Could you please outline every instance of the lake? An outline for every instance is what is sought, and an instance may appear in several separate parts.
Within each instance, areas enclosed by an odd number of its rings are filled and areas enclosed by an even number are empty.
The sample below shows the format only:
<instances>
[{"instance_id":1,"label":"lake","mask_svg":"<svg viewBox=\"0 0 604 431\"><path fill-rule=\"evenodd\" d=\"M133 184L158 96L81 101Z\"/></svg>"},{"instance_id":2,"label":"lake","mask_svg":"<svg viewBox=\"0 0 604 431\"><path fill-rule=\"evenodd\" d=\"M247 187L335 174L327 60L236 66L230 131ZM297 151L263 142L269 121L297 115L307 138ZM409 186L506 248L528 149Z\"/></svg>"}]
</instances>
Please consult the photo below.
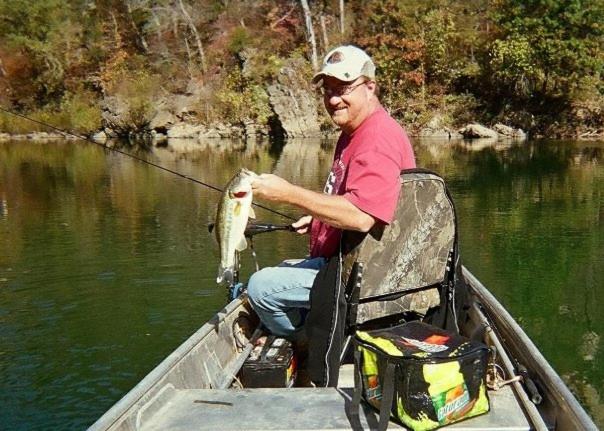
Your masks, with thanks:
<instances>
[{"instance_id":1,"label":"lake","mask_svg":"<svg viewBox=\"0 0 604 431\"><path fill-rule=\"evenodd\" d=\"M54 142L0 141L0 418L1 428L13 430L82 429L91 424L155 366L226 303L226 290L215 282L218 265L217 247L206 227L213 219L220 193L86 142ZM604 216L604 142L549 141L501 142L494 145L477 142L415 141L414 146L419 166L439 172L448 182L458 212L462 261L510 311L602 428L604 424L604 356L601 339L604 334ZM121 149L220 188L241 166L259 172L273 172L306 187L321 190L331 162L333 143L305 140L285 144L216 142L203 147L184 141L151 150ZM260 265L272 265L285 258L304 256L307 238L284 232L257 236L255 245ZM288 220L264 210L255 209L259 220L285 224ZM243 276L249 275L253 265L247 252L243 260ZM293 208L273 207L294 217L301 215Z\"/></svg>"}]
</instances>

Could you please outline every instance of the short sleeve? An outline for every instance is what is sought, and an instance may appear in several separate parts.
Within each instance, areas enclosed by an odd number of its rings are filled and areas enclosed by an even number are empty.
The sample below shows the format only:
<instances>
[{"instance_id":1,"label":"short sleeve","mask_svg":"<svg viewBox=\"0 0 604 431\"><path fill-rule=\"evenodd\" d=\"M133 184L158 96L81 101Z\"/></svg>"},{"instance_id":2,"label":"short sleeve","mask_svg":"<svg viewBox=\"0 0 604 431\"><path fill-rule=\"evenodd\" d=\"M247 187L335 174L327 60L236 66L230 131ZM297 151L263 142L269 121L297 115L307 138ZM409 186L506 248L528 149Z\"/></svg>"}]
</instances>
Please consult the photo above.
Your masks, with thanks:
<instances>
[{"instance_id":1,"label":"short sleeve","mask_svg":"<svg viewBox=\"0 0 604 431\"><path fill-rule=\"evenodd\" d=\"M387 224L392 221L396 207L400 190L400 165L390 156L378 151L369 151L358 155L350 160L346 182L345 198L358 208L379 220Z\"/></svg>"}]
</instances>

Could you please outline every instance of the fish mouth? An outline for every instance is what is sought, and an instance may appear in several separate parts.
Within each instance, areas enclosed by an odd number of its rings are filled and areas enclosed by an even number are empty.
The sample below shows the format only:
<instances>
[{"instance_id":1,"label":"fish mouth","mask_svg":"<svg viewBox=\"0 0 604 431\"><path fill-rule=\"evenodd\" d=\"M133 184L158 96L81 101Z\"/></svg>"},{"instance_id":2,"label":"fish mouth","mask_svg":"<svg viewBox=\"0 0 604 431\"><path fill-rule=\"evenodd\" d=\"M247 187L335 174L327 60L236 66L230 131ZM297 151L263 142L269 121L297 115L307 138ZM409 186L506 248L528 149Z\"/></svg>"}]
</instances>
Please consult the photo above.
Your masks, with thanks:
<instances>
[{"instance_id":1,"label":"fish mouth","mask_svg":"<svg viewBox=\"0 0 604 431\"><path fill-rule=\"evenodd\" d=\"M231 197L236 198L242 198L248 195L248 192L246 191L240 191L236 192L231 192Z\"/></svg>"}]
</instances>

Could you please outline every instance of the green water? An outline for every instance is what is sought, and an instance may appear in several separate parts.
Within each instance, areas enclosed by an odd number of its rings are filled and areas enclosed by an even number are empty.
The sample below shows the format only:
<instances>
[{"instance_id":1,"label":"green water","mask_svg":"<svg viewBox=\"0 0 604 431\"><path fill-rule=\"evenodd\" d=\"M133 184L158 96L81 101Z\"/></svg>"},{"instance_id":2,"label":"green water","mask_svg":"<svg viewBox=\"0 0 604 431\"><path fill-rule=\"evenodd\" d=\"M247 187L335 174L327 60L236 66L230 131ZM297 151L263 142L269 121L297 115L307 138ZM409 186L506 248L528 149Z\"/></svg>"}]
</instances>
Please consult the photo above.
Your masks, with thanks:
<instances>
[{"instance_id":1,"label":"green water","mask_svg":"<svg viewBox=\"0 0 604 431\"><path fill-rule=\"evenodd\" d=\"M225 303L225 291L214 283L218 264L215 245L205 226L213 217L219 193L86 143L63 142L41 143L22 141L0 143L0 425L3 430L82 429L93 422ZM447 179L457 207L460 226L462 260L511 312L566 381L602 428L604 421L604 359L601 344L604 326L600 305L604 300L604 143L542 142L488 146L431 141L414 143L420 165L439 172ZM290 143L282 148L265 144L243 146L225 142L184 154L184 144L136 154L183 173L221 187L241 165L260 172L274 172L297 183L320 191L330 165L332 146L311 141ZM258 237L255 244L262 265L305 254L306 239L281 232ZM258 219L282 223L286 220L257 209ZM295 217L298 213L292 208L278 207ZM244 274L249 274L251 261L244 261Z\"/></svg>"}]
</instances>

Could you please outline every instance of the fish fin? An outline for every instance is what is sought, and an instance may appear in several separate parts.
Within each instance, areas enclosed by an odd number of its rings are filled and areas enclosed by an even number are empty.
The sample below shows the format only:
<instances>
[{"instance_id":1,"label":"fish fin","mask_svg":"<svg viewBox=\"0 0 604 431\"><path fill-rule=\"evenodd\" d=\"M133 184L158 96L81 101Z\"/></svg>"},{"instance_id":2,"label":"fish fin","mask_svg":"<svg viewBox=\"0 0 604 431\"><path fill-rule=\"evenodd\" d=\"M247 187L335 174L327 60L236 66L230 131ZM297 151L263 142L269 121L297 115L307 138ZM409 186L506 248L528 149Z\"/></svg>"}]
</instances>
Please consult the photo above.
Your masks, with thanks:
<instances>
[{"instance_id":1,"label":"fish fin","mask_svg":"<svg viewBox=\"0 0 604 431\"><path fill-rule=\"evenodd\" d=\"M254 209L250 206L249 213L249 218L251 218L255 219L256 217Z\"/></svg>"},{"instance_id":2,"label":"fish fin","mask_svg":"<svg viewBox=\"0 0 604 431\"><path fill-rule=\"evenodd\" d=\"M233 267L229 267L225 268L221 266L219 268L218 275L216 281L217 283L221 283L222 281L226 281L227 283L232 284L234 280L234 271Z\"/></svg>"},{"instance_id":3,"label":"fish fin","mask_svg":"<svg viewBox=\"0 0 604 431\"><path fill-rule=\"evenodd\" d=\"M239 216L239 215L241 211L242 205L238 202L236 202L233 212L234 212L235 216Z\"/></svg>"},{"instance_id":4,"label":"fish fin","mask_svg":"<svg viewBox=\"0 0 604 431\"><path fill-rule=\"evenodd\" d=\"M242 236L240 242L237 244L236 249L237 251L241 251L246 249L248 245L245 236Z\"/></svg>"}]
</instances>

